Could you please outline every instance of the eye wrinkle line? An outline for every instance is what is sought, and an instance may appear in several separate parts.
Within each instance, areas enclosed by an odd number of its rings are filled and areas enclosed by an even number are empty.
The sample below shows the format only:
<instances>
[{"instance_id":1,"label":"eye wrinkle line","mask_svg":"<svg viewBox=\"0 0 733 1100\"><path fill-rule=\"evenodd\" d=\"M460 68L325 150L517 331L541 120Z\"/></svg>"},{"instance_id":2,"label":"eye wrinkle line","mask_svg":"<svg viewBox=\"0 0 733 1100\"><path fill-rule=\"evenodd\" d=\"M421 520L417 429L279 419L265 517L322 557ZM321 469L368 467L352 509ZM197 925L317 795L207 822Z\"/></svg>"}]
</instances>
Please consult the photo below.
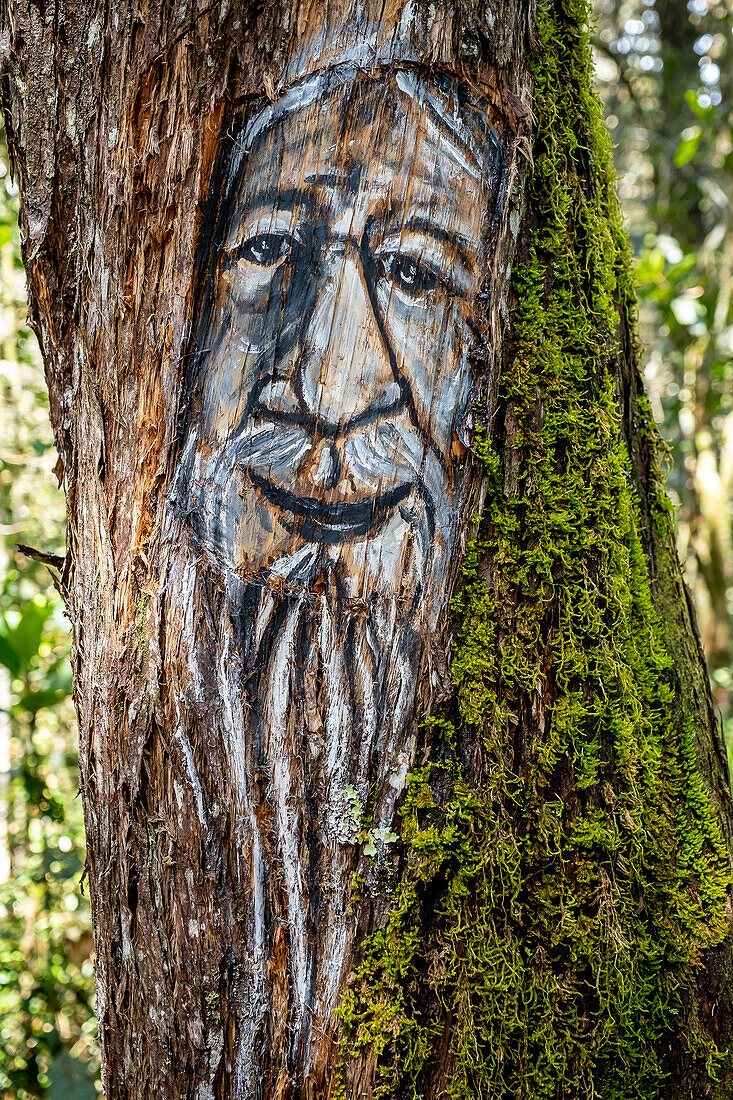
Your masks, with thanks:
<instances>
[{"instance_id":1,"label":"eye wrinkle line","mask_svg":"<svg viewBox=\"0 0 733 1100\"><path fill-rule=\"evenodd\" d=\"M401 234L412 232L421 232L441 243L448 244L455 252L458 257L469 270L475 269L479 258L472 252L470 243L467 238L437 225L428 218L420 216L412 216L401 227Z\"/></svg>"},{"instance_id":2,"label":"eye wrinkle line","mask_svg":"<svg viewBox=\"0 0 733 1100\"><path fill-rule=\"evenodd\" d=\"M299 186L280 189L277 184L272 184L261 190L256 190L249 201L244 205L248 213L270 211L270 219L279 210L291 212L299 205L307 206L310 212L317 205L317 195L314 189ZM241 224L240 220L230 237L238 235Z\"/></svg>"}]
</instances>

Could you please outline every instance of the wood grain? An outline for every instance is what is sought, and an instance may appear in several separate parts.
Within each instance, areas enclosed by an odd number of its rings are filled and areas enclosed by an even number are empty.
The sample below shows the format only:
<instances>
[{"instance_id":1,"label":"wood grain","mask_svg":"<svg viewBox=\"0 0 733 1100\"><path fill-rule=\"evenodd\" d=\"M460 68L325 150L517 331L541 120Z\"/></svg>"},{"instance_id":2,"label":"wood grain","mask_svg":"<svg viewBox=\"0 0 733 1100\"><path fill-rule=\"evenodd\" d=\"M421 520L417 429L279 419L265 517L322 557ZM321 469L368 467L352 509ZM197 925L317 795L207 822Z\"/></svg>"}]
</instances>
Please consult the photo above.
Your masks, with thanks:
<instances>
[{"instance_id":1,"label":"wood grain","mask_svg":"<svg viewBox=\"0 0 733 1100\"><path fill-rule=\"evenodd\" d=\"M462 193L432 213L445 228L468 216L470 245L486 249L463 291L467 300L484 282L493 289L475 313L470 366L484 416L490 415L508 266L510 203L519 203L529 83L522 59L530 26L529 5L494 4L494 30L479 17L479 38L458 9L427 18L400 3L263 5L59 2L40 7L15 0L0 15L6 125L22 199L22 221L33 318L46 363L55 436L64 464L69 513L68 606L74 629L75 684L97 959L98 1007L106 1097L324 1097L333 1075L333 1004L354 943L384 918L385 902L378 890L347 921L345 884L359 864L359 847L341 835L351 787L362 804L375 789L379 768L397 779L380 792L386 829L407 765L422 749L413 719L446 690L450 636L445 611L466 526L480 488L465 441L453 438L450 400L444 416L428 399L438 359L447 367L467 350L447 314L413 330L392 305L392 348L423 364L424 405L390 418L393 430L414 429L439 442L453 513L436 527L436 573L422 572L433 602L408 615L417 577L403 530L396 559L385 571L386 549L369 564L361 550L379 535L339 543L339 573L354 582L347 594L313 572L299 597L272 566L310 541L278 518L266 537L250 519L258 504L250 483L234 496L232 539L212 538L205 522L206 488L182 490L186 441L209 460L230 436L249 383L200 370L197 326L204 313L202 251L211 223L212 186L245 119L348 52L371 59L359 81L329 92L329 113L295 112L259 140L262 165L290 127L291 174L314 170L313 155L336 142L338 169L363 163L366 181L345 197L372 201L379 187L401 202L425 186L410 158L431 148L419 110L394 85L397 70L446 73L490 105L486 120L504 143L505 213L493 224L493 188ZM371 487L349 480L349 440L320 430L362 413L389 384L360 268L350 239L331 276L341 286L331 306L349 327L349 304L362 296L348 355L342 341L310 377L312 393L321 392L318 430L288 490L333 507L397 488L397 463ZM298 600L298 646L310 631L319 652L302 658L298 705L283 720L267 719L259 746L249 737L256 684L241 690L252 636L236 610L252 585L277 609ZM367 644L369 596L382 583L385 601L400 576L410 578L383 651L413 631L406 668L385 683L380 721L387 744L360 762L361 729L334 717L344 658L323 661L337 635L350 635L356 662L368 669L348 699L358 715L371 714L375 656ZM213 282L215 319L237 289L242 256ZM373 358L360 385L346 384L349 354ZM292 668L285 627L269 667ZM371 174L377 144L390 163L391 183ZM236 215L252 214L246 179L231 201ZM275 776L271 767L286 744L292 774ZM316 958L322 975L303 993L303 974ZM398 522L403 500L380 516L385 529ZM431 449L421 440L410 460L420 468ZM283 834L297 845L290 866L284 857ZM394 294L394 269L376 292ZM233 222L230 250L244 244ZM438 353L438 333L456 348ZM467 35L481 50L463 50Z\"/></svg>"}]
</instances>

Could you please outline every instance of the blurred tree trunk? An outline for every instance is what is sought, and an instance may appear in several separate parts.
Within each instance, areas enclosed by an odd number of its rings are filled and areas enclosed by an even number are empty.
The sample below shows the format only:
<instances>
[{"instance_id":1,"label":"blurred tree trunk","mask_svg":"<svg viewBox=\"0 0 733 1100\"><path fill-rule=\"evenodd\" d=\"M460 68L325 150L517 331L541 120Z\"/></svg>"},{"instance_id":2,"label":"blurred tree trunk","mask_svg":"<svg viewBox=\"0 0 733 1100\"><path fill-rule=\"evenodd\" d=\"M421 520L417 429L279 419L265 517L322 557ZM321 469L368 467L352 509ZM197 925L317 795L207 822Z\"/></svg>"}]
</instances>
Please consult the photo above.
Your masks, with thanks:
<instances>
[{"instance_id":1,"label":"blurred tree trunk","mask_svg":"<svg viewBox=\"0 0 733 1100\"><path fill-rule=\"evenodd\" d=\"M680 523L689 527L694 570L702 581L692 587L700 592L703 643L711 671L731 669L731 620L728 593L733 578L730 561L731 538L729 510L730 485L726 479L725 441L713 425L718 409L718 380L714 377L720 353L716 347L720 325L718 302L726 320L729 309L725 257L731 232L729 198L719 184L726 185L726 160L717 153L727 142L723 114L702 127L709 130L697 156L679 163L677 153L683 133L692 134L699 121L687 100L701 88L699 39L707 32L726 32L726 22L721 9L704 17L691 11L685 0L663 0L655 6L659 17L659 55L664 65L659 75L659 106L650 139L650 159L654 174L655 199L651 211L663 231L679 242L685 254L696 253L695 273L699 287L704 287L707 315L702 333L684 330L678 336L677 381L691 426L683 432L688 440L681 474L683 485ZM723 55L719 85L724 102L728 102L729 68ZM720 700L725 712L730 702Z\"/></svg>"},{"instance_id":2,"label":"blurred tree trunk","mask_svg":"<svg viewBox=\"0 0 733 1100\"><path fill-rule=\"evenodd\" d=\"M704 225L698 203L691 201L698 192L690 170L676 165L673 160L680 140L681 120L694 121L685 96L699 85L698 55L693 48L701 30L692 25L687 3L682 0L661 0L655 6L659 19L660 56L664 65L659 76L659 108L656 114L657 124L653 137L652 162L655 172L655 208L663 222L677 225L683 248L688 249L697 245L704 233Z\"/></svg>"},{"instance_id":3,"label":"blurred tree trunk","mask_svg":"<svg viewBox=\"0 0 733 1100\"><path fill-rule=\"evenodd\" d=\"M610 184L609 149L592 93L585 5L569 1L442 5L432 15L395 5L114 5L14 0L2 12L3 100L13 167L19 181L31 312L44 354L55 434L68 495L69 549L63 578L74 635L74 671L97 958L98 1002L106 1100L133 1098L500 1097L707 1096L730 1037L730 812L726 766L658 470L657 443L637 370L626 246ZM327 942L314 896L308 913L291 913L283 902L282 869L274 855L268 865L263 1004L252 1005L253 852L239 847L221 703L213 691L217 637L227 632L220 589L212 582L207 604L192 600L187 624L171 617L164 506L176 463L202 206L235 103L278 91L285 63L298 46L313 50L320 28L328 40L411 41L410 64L479 85L502 122L507 178L502 224L494 233L483 304L471 475L483 505L481 524L473 525L453 615L432 642L435 655L452 651L453 694L446 701L431 685L441 662L422 668L417 700L438 720L414 726L411 772L392 844L362 820L342 849L354 892L338 981L341 1011L314 1013L309 1039L293 1015L293 929L299 919L312 941ZM211 640L211 679L194 700L182 656L186 633L207 629ZM255 816L265 817L268 779L263 776Z\"/></svg>"}]
</instances>

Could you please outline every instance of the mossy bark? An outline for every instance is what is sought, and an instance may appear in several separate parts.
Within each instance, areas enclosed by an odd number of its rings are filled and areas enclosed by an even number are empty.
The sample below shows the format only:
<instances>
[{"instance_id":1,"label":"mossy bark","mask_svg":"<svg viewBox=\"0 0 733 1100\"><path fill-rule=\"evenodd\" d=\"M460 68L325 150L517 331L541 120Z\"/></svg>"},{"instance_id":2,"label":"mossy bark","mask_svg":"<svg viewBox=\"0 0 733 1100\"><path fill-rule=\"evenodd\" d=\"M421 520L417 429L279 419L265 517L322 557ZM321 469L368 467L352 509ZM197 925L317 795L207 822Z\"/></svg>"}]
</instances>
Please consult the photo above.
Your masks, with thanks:
<instances>
[{"instance_id":1,"label":"mossy bark","mask_svg":"<svg viewBox=\"0 0 733 1100\"><path fill-rule=\"evenodd\" d=\"M592 90L586 4L578 0L484 3L416 7L425 64L481 76L507 121L517 155L506 208L516 243L494 258L495 273L513 266L511 295L493 319L498 383L483 386L474 449L484 482L483 503L453 602L452 699L421 725L422 766L410 776L394 857L370 892L354 884L353 917L361 942L340 1003L338 1033L307 1082L282 1073L280 1036L264 1055L257 1096L563 1098L733 1095L733 1074L724 1052L731 1041L731 821L726 766L693 617L674 550L673 522L660 479L661 448L640 383L629 257L612 183L608 140ZM147 6L58 3L48 9L16 0L2 11L3 95L13 166L19 180L32 316L41 340L69 500L70 546L64 578L75 637L74 656L107 1097L248 1097L235 1077L239 898L225 836L202 834L188 783L176 746L165 616L159 581L161 504L176 452L176 402L191 290L199 197L205 194L227 104L274 87L290 44L322 24L333 29L358 20L398 21L402 6L229 5ZM215 788L219 750L213 721L200 737Z\"/></svg>"},{"instance_id":2,"label":"mossy bark","mask_svg":"<svg viewBox=\"0 0 733 1100\"><path fill-rule=\"evenodd\" d=\"M458 624L453 657L454 701L432 728L442 749L414 781L403 812L406 858L387 927L371 940L343 1008L346 1067L364 1046L379 1050L376 1096L413 1095L405 1078L419 1083L415 1094L458 1097L622 1097L730 1095L731 1081L730 800L726 763L691 608L674 549L673 521L659 471L663 453L640 381L631 267L612 181L609 143L591 87L591 60L582 4L539 5L539 45L530 64L535 75L533 157L498 409L483 451L489 485L479 535L465 563L463 588L453 602Z\"/></svg>"}]
</instances>

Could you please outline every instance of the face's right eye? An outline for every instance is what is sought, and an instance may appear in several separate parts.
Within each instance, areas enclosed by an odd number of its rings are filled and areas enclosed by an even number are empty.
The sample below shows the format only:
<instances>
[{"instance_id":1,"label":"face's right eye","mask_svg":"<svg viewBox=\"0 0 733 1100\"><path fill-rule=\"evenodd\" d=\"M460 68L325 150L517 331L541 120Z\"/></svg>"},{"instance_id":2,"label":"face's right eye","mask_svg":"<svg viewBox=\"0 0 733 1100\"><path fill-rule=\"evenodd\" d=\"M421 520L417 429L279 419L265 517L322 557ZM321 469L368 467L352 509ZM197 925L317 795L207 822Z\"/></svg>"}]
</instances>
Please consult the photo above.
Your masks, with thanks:
<instances>
[{"instance_id":1,"label":"face's right eye","mask_svg":"<svg viewBox=\"0 0 733 1100\"><path fill-rule=\"evenodd\" d=\"M295 238L288 234L273 232L255 234L248 238L241 244L229 250L230 255L235 262L241 260L263 267L271 267L290 254L296 243Z\"/></svg>"}]
</instances>

